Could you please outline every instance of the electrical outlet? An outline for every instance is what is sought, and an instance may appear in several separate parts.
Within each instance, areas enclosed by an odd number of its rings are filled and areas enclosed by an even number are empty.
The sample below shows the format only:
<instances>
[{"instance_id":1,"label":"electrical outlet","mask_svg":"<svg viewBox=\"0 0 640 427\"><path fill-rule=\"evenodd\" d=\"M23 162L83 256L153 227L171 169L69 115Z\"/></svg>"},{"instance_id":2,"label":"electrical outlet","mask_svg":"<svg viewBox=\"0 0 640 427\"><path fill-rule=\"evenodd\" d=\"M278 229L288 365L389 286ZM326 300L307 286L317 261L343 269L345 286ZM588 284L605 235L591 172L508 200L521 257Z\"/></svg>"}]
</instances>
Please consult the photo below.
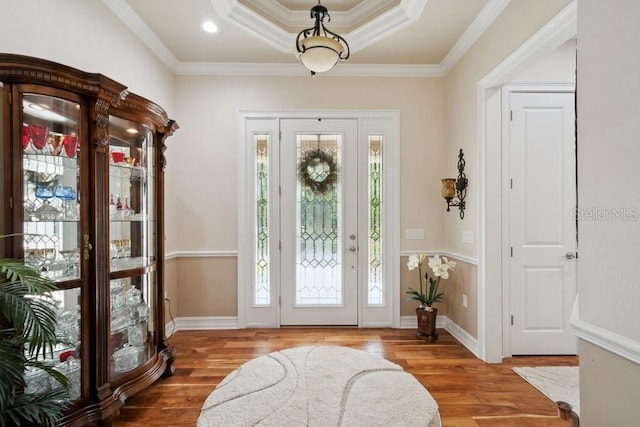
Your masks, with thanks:
<instances>
[{"instance_id":1,"label":"electrical outlet","mask_svg":"<svg viewBox=\"0 0 640 427\"><path fill-rule=\"evenodd\" d=\"M464 308L466 308L468 307L468 303L467 296L468 295L464 294L462 296L462 304Z\"/></svg>"}]
</instances>

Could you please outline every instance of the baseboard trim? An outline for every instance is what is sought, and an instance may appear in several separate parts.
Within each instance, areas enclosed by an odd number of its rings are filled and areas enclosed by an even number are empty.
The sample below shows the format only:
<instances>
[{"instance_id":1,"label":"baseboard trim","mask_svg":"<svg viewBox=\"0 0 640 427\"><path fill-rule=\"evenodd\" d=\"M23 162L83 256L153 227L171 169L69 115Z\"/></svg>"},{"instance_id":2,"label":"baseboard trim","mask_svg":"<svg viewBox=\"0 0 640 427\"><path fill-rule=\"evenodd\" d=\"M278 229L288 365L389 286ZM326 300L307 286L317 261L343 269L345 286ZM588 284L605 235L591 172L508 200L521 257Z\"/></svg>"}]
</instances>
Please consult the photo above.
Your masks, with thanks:
<instances>
[{"instance_id":1,"label":"baseboard trim","mask_svg":"<svg viewBox=\"0 0 640 427\"><path fill-rule=\"evenodd\" d=\"M237 316L203 316L199 317L179 317L175 319L175 327L174 331L183 330L205 330L228 329L239 329Z\"/></svg>"},{"instance_id":2,"label":"baseboard trim","mask_svg":"<svg viewBox=\"0 0 640 427\"><path fill-rule=\"evenodd\" d=\"M479 347L478 340L461 327L456 323L448 318L446 318L446 322L445 329L464 346L470 351L477 357L479 358Z\"/></svg>"}]
</instances>

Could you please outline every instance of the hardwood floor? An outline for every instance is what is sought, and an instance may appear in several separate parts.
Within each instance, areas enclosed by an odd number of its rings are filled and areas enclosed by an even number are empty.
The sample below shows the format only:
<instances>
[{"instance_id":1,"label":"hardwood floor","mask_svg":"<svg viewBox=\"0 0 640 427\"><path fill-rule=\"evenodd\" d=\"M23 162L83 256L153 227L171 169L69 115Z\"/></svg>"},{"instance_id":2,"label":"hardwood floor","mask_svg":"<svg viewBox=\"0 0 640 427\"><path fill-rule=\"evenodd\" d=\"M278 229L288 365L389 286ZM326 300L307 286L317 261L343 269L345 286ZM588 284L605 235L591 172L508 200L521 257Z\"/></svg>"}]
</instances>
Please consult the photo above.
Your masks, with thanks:
<instances>
[{"instance_id":1,"label":"hardwood floor","mask_svg":"<svg viewBox=\"0 0 640 427\"><path fill-rule=\"evenodd\" d=\"M173 377L158 380L154 385L129 399L112 423L116 427L168 426L173 427L194 426L205 399L225 376L248 360L275 351L291 347L309 345L341 345L378 354L399 365L417 378L438 402L443 427L571 427L571 422L560 420L556 405L513 372L512 366L578 365L576 356L513 357L500 364L486 364L479 360L444 330L438 330L439 340L434 343L416 339L414 330L338 328L282 328L278 329L266 329L195 331L178 331L168 340L176 349L175 373Z\"/></svg>"}]
</instances>

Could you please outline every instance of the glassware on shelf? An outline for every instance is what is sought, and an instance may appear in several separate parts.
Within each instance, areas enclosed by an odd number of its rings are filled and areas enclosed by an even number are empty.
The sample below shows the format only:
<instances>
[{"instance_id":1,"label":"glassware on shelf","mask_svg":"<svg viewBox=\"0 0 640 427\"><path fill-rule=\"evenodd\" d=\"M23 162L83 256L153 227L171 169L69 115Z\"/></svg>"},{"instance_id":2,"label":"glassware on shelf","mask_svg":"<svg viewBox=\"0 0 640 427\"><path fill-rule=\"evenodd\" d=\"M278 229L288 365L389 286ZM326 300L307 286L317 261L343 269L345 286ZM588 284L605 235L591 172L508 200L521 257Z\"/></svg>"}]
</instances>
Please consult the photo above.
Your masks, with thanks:
<instances>
[{"instance_id":1,"label":"glassware on shelf","mask_svg":"<svg viewBox=\"0 0 640 427\"><path fill-rule=\"evenodd\" d=\"M132 346L137 346L141 348L146 340L146 324L140 323L129 327L127 331L127 339L128 343Z\"/></svg>"},{"instance_id":2,"label":"glassware on shelf","mask_svg":"<svg viewBox=\"0 0 640 427\"><path fill-rule=\"evenodd\" d=\"M57 254L57 250L54 248L45 248L47 249L43 249L44 253L44 262L42 268L43 271L49 271L51 265L55 262Z\"/></svg>"},{"instance_id":3,"label":"glassware on shelf","mask_svg":"<svg viewBox=\"0 0 640 427\"><path fill-rule=\"evenodd\" d=\"M63 147L62 142L62 135L50 135L47 140L46 150L45 150L47 154L50 154L58 157L61 152Z\"/></svg>"},{"instance_id":4,"label":"glassware on shelf","mask_svg":"<svg viewBox=\"0 0 640 427\"><path fill-rule=\"evenodd\" d=\"M24 262L29 266L30 266L38 271L40 271L45 261L45 249L25 249L24 254Z\"/></svg>"},{"instance_id":5,"label":"glassware on shelf","mask_svg":"<svg viewBox=\"0 0 640 427\"><path fill-rule=\"evenodd\" d=\"M48 266L54 262L56 257L56 249L52 248L48 248L44 249L24 249L24 259L25 263L38 271L48 271Z\"/></svg>"},{"instance_id":6,"label":"glassware on shelf","mask_svg":"<svg viewBox=\"0 0 640 427\"><path fill-rule=\"evenodd\" d=\"M117 372L125 372L135 368L140 365L142 356L145 348L138 346L125 345L125 346L114 352L112 357L114 364L114 370Z\"/></svg>"},{"instance_id":7,"label":"glassware on shelf","mask_svg":"<svg viewBox=\"0 0 640 427\"><path fill-rule=\"evenodd\" d=\"M24 215L25 221L32 221L37 220L37 218L35 214L36 206L34 202L30 200L25 200L24 203Z\"/></svg>"},{"instance_id":8,"label":"glassware on shelf","mask_svg":"<svg viewBox=\"0 0 640 427\"><path fill-rule=\"evenodd\" d=\"M80 316L79 311L77 308L75 312L64 310L59 312L57 316L56 332L56 336L63 344L76 345L80 340Z\"/></svg>"},{"instance_id":9,"label":"glassware on shelf","mask_svg":"<svg viewBox=\"0 0 640 427\"><path fill-rule=\"evenodd\" d=\"M123 163L125 157L124 152L118 151L111 151L111 155L112 161L114 164L118 164Z\"/></svg>"},{"instance_id":10,"label":"glassware on shelf","mask_svg":"<svg viewBox=\"0 0 640 427\"><path fill-rule=\"evenodd\" d=\"M27 149L29 146L30 139L29 134L29 125L23 123L22 128L22 146L23 150L27 151Z\"/></svg>"},{"instance_id":11,"label":"glassware on shelf","mask_svg":"<svg viewBox=\"0 0 640 427\"><path fill-rule=\"evenodd\" d=\"M52 381L55 381L57 383L48 373L41 369L32 367L28 367L25 373L25 388L24 393L29 394L43 393L50 390L52 386Z\"/></svg>"},{"instance_id":12,"label":"glassware on shelf","mask_svg":"<svg viewBox=\"0 0 640 427\"><path fill-rule=\"evenodd\" d=\"M59 252L66 264L65 276L78 277L78 272L80 257L79 247L74 249L60 250Z\"/></svg>"},{"instance_id":13,"label":"glassware on shelf","mask_svg":"<svg viewBox=\"0 0 640 427\"><path fill-rule=\"evenodd\" d=\"M35 216L38 220L43 221L55 221L59 216L61 212L50 204L49 199L54 198L54 192L53 188L49 185L40 185L36 187L35 194L36 198L42 199L43 201L41 206L34 211Z\"/></svg>"},{"instance_id":14,"label":"glassware on shelf","mask_svg":"<svg viewBox=\"0 0 640 427\"><path fill-rule=\"evenodd\" d=\"M125 197L125 201L123 206L122 207L122 217L125 218L131 218L134 214L134 210L129 207L128 198L129 197Z\"/></svg>"},{"instance_id":15,"label":"glassware on shelf","mask_svg":"<svg viewBox=\"0 0 640 427\"><path fill-rule=\"evenodd\" d=\"M81 394L81 362L73 356L69 356L65 360L54 367L54 369L60 372L67 377L69 384L70 398L72 401L80 398Z\"/></svg>"},{"instance_id":16,"label":"glassware on shelf","mask_svg":"<svg viewBox=\"0 0 640 427\"><path fill-rule=\"evenodd\" d=\"M67 186L59 185L54 188L54 195L59 198L63 201L62 210L62 216L64 220L79 220L79 212L78 205L79 204L72 202L76 200L76 195L75 191L72 186Z\"/></svg>"},{"instance_id":17,"label":"glassware on shelf","mask_svg":"<svg viewBox=\"0 0 640 427\"><path fill-rule=\"evenodd\" d=\"M113 258L119 259L125 257L130 251L131 244L129 239L117 239L111 241L111 247L113 254Z\"/></svg>"},{"instance_id":18,"label":"glassware on shelf","mask_svg":"<svg viewBox=\"0 0 640 427\"><path fill-rule=\"evenodd\" d=\"M49 134L49 128L46 126L34 124L29 124L28 127L29 138L32 145L36 153L42 153L47 143L48 138Z\"/></svg>"},{"instance_id":19,"label":"glassware on shelf","mask_svg":"<svg viewBox=\"0 0 640 427\"><path fill-rule=\"evenodd\" d=\"M111 333L124 329L131 325L135 322L134 312L130 306L125 306L111 311L111 321L110 323Z\"/></svg>"},{"instance_id":20,"label":"glassware on shelf","mask_svg":"<svg viewBox=\"0 0 640 427\"><path fill-rule=\"evenodd\" d=\"M75 135L65 135L62 140L62 143L67 157L72 158L76 157L78 143L77 145L77 136Z\"/></svg>"}]
</instances>

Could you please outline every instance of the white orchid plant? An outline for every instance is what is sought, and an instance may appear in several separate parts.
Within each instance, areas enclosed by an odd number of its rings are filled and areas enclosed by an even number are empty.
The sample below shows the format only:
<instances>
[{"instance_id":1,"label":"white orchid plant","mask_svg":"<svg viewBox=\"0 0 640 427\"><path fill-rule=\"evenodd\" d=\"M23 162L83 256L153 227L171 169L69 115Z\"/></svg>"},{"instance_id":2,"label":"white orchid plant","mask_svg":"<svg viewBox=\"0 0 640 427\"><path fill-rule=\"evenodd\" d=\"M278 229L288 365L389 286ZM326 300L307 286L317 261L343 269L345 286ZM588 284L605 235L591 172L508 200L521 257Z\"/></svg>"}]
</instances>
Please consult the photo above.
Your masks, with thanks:
<instances>
[{"instance_id":1,"label":"white orchid plant","mask_svg":"<svg viewBox=\"0 0 640 427\"><path fill-rule=\"evenodd\" d=\"M442 301L444 293L438 293L439 284L441 279L447 279L449 276L449 270L453 271L456 265L456 261L451 261L446 257L441 258L438 254L430 258L425 254L411 254L407 264L408 269L411 271L417 268L419 275L419 290L408 288L407 292L407 301L414 300L420 302L420 307L428 311L432 311L432 305L436 302ZM431 277L428 272L422 273L422 265L428 258L428 266L433 272ZM423 280L429 283L428 292L425 287Z\"/></svg>"}]
</instances>

